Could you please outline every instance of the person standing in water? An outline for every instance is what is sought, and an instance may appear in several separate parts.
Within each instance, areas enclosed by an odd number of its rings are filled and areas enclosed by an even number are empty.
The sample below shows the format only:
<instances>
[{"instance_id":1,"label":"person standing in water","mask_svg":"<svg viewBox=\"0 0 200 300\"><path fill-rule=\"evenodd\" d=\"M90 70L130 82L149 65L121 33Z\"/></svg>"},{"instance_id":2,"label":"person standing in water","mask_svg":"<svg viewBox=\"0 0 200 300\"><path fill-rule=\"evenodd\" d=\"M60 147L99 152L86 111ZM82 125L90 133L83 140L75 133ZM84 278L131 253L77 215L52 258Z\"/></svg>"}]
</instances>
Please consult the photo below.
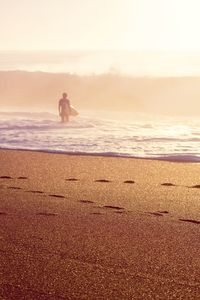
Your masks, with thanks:
<instances>
[{"instance_id":1,"label":"person standing in water","mask_svg":"<svg viewBox=\"0 0 200 300\"><path fill-rule=\"evenodd\" d=\"M59 104L58 108L59 110L59 114L61 118L61 121L62 123L67 122L69 121L70 107L70 102L68 98L67 97L67 93L63 93L63 97L59 100Z\"/></svg>"}]
</instances>

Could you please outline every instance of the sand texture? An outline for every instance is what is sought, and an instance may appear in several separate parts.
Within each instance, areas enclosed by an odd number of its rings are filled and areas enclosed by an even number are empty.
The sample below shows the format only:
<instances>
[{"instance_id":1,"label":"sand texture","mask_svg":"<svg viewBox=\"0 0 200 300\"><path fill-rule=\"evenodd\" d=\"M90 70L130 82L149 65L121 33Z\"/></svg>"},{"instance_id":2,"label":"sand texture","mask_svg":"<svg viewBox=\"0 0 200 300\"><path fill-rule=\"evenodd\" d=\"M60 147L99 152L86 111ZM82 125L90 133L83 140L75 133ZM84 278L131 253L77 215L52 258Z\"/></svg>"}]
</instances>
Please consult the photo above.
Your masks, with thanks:
<instances>
[{"instance_id":1,"label":"sand texture","mask_svg":"<svg viewBox=\"0 0 200 300\"><path fill-rule=\"evenodd\" d=\"M175 163L137 159L83 156L75 156L24 151L0 150L0 299L78 299L186 299L200 299L200 164L190 163Z\"/></svg>"}]
</instances>

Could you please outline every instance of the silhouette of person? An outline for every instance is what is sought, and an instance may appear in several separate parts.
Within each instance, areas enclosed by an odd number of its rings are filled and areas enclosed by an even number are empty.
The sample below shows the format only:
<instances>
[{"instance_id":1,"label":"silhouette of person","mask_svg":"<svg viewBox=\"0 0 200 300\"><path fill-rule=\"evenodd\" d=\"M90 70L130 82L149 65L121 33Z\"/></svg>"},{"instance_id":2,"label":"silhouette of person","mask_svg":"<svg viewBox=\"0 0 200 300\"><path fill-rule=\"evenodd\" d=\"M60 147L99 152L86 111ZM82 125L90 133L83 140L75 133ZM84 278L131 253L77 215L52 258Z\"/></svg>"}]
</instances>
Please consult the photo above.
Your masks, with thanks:
<instances>
[{"instance_id":1,"label":"silhouette of person","mask_svg":"<svg viewBox=\"0 0 200 300\"><path fill-rule=\"evenodd\" d=\"M63 93L62 95L63 97L59 100L59 104L58 108L59 110L59 114L61 118L61 121L62 123L67 122L69 121L70 107L70 102L68 98L67 97L67 93Z\"/></svg>"}]
</instances>

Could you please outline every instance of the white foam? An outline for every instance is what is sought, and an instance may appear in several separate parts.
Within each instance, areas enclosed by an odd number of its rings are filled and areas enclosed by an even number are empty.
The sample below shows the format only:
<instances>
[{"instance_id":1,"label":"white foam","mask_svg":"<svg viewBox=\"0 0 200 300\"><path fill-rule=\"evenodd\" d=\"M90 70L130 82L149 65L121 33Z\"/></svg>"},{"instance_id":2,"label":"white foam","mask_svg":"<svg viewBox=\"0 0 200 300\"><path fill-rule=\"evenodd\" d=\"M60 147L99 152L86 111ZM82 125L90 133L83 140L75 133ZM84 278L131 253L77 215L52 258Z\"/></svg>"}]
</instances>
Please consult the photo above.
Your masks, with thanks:
<instances>
[{"instance_id":1,"label":"white foam","mask_svg":"<svg viewBox=\"0 0 200 300\"><path fill-rule=\"evenodd\" d=\"M66 124L61 124L57 115L50 113L5 112L0 114L0 148L36 150L67 153L131 157L138 157L177 161L192 161L196 162L200 161L200 152L199 148L200 136L200 121L192 119L190 120L164 117L155 119L151 116L140 114L127 114L124 118L126 121L119 117L119 113L113 114L98 112L81 112L80 117L76 117Z\"/></svg>"}]
</instances>

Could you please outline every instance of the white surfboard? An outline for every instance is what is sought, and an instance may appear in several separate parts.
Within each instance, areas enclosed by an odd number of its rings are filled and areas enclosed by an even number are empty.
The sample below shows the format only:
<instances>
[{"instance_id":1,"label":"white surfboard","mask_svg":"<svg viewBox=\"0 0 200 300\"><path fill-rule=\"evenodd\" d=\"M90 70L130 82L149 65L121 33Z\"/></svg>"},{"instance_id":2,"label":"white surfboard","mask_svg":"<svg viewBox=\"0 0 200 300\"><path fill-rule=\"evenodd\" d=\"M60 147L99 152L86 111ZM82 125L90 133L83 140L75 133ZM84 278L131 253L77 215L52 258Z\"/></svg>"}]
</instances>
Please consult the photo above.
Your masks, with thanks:
<instances>
[{"instance_id":1,"label":"white surfboard","mask_svg":"<svg viewBox=\"0 0 200 300\"><path fill-rule=\"evenodd\" d=\"M73 116L77 116L79 114L77 110L75 109L73 105L70 105L70 115Z\"/></svg>"}]
</instances>

